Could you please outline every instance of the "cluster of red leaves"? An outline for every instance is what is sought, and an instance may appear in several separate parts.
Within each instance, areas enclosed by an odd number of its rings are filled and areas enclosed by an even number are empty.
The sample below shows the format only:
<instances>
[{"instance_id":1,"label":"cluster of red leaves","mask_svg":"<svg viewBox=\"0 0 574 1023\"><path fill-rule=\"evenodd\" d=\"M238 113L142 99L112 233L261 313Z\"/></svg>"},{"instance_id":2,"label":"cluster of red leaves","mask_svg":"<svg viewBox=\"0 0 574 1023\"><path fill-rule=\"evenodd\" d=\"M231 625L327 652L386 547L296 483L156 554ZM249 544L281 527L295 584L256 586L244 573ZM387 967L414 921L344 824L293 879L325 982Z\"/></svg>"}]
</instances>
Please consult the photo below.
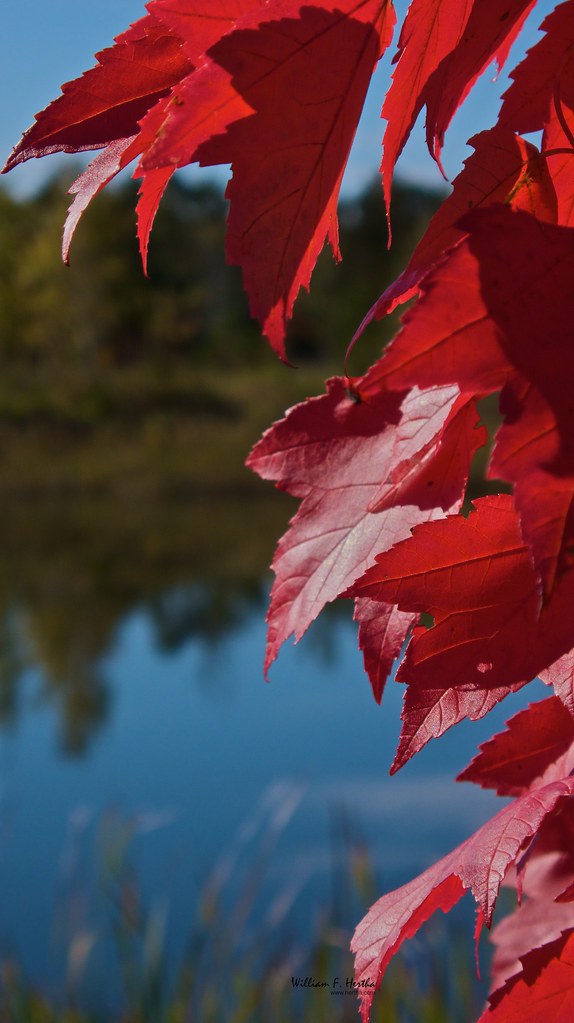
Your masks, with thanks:
<instances>
[{"instance_id":1,"label":"cluster of red leaves","mask_svg":"<svg viewBox=\"0 0 574 1023\"><path fill-rule=\"evenodd\" d=\"M405 648L397 679L406 686L402 732L393 771L459 720L476 719L538 674L555 692L514 717L459 777L515 798L476 834L414 881L374 905L353 938L364 1022L388 960L437 908L447 910L470 888L479 906L479 924L490 923L500 883L512 884L527 900L496 928L492 995L481 1021L534 1021L551 1011L560 1023L574 1014L574 617L574 286L574 0L566 0L545 19L539 40L514 71L495 126L471 139L474 150L400 277L382 294L357 331L408 299L417 298L385 355L361 379L331 379L324 395L304 402L268 431L249 457L250 467L302 501L275 555L266 669L288 636L300 637L328 601L352 596L365 665L378 702L396 656ZM98 56L98 63L39 115L5 166L57 151L102 150L71 188L74 196L64 234L65 259L76 223L93 196L134 159L140 184L138 232L144 266L151 225L162 194L174 170L194 160L204 165L232 163L227 258L240 265L252 312L282 358L286 324L301 286L308 287L316 260L327 239L338 258L336 206L341 180L372 71L393 37L395 15L388 0L152 0L145 16ZM501 66L536 0L412 0L399 37L395 70L381 113L386 122L381 170L388 210L393 167L423 106L429 150L438 163L446 128L476 80L494 59ZM492 481L504 479L513 491L463 503L472 459L487 438L475 403L499 393L502 420L486 472ZM541 132L540 149L523 136Z\"/></svg>"}]
</instances>

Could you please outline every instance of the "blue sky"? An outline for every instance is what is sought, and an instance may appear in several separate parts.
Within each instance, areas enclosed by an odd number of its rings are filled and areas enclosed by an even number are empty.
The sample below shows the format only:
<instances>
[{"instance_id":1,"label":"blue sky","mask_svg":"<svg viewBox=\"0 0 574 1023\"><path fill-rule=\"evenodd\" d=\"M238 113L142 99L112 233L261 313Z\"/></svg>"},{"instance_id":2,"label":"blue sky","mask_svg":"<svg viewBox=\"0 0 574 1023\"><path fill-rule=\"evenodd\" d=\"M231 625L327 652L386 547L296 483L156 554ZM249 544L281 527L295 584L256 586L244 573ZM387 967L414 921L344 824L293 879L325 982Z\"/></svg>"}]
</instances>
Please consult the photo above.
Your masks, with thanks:
<instances>
[{"instance_id":1,"label":"blue sky","mask_svg":"<svg viewBox=\"0 0 574 1023\"><path fill-rule=\"evenodd\" d=\"M58 95L60 83L75 77L92 65L94 52L110 44L114 36L143 14L143 0L27 0L5 6L2 17L4 31L0 40L0 77L4 99L0 124L0 155L2 163L23 131L30 125L36 112ZM489 69L453 121L444 152L444 165L449 178L455 177L469 151L466 142L471 135L492 123L497 113L500 94L508 84L504 73L497 82L493 81L494 69ZM380 119L380 110L390 75L390 54L383 59L373 81L348 167L344 187L346 192L356 192L376 173L380 160L380 145L384 124ZM423 123L420 119L397 167L402 176L408 180L440 185L441 177L425 148ZM15 193L26 194L66 157L53 157L40 161L32 161L12 172L4 181ZM507 67L511 69L527 46L531 46L537 37L536 29L543 17L555 5L549 0L540 0L521 41L513 48ZM398 0L396 5L400 18L406 7L405 0ZM195 173L210 174L208 169Z\"/></svg>"}]
</instances>

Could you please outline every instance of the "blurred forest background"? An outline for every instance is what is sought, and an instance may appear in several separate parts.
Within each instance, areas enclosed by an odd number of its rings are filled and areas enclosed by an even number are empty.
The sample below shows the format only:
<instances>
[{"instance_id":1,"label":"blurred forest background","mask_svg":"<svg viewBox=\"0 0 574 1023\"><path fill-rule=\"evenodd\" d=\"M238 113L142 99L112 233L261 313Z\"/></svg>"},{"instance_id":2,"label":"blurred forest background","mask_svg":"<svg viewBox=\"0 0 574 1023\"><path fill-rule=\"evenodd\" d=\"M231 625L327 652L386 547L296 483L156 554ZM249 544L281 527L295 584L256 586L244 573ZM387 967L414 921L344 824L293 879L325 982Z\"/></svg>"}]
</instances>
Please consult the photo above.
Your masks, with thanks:
<instances>
[{"instance_id":1,"label":"blurred forest background","mask_svg":"<svg viewBox=\"0 0 574 1023\"><path fill-rule=\"evenodd\" d=\"M246 470L244 460L261 433L292 404L322 391L325 377L343 372L345 348L359 322L385 286L401 271L441 196L398 185L393 198L393 247L389 253L380 182L340 207L342 264L322 253L310 293L299 296L287 348L297 371L280 364L249 316L238 269L224 265L226 201L217 187L172 184L162 204L152 234L148 280L144 277L136 248L134 220L135 186L131 181L100 195L81 222L72 246L71 267L62 266L59 249L69 181L56 176L38 195L21 202L0 190L0 561L0 722L8 725L19 717L21 680L29 663L42 665L46 699L58 708L63 750L80 754L109 717L108 692L101 666L120 622L136 607L148 611L160 650L175 650L194 634L213 642L259 603L263 618L272 550L296 504ZM392 319L373 326L352 355L351 373L360 373L375 358L397 325Z\"/></svg>"},{"instance_id":2,"label":"blurred forest background","mask_svg":"<svg viewBox=\"0 0 574 1023\"><path fill-rule=\"evenodd\" d=\"M309 293L300 295L287 341L289 358L302 372L297 374L279 364L249 316L239 269L224 264L226 201L216 186L189 187L178 181L170 187L157 216L150 247L149 279L144 278L137 252L134 227L135 184L131 181L101 195L84 217L73 241L70 268L60 261L60 237L68 203L67 181L57 176L35 197L20 202L0 191L0 491L94 489L166 492L188 488L191 480L205 488L216 482L208 464L213 461L219 483L247 477L242 467L250 443L292 402L321 391L325 376L342 372L346 346L367 309L403 267L441 196L398 185L393 198L393 247L389 253L380 182L340 206L342 263L336 264L328 251L322 253ZM351 372L358 373L368 366L396 327L392 321L374 326L352 356ZM205 421L231 425L223 444L217 443ZM198 447L192 423L215 445L209 458Z\"/></svg>"}]
</instances>

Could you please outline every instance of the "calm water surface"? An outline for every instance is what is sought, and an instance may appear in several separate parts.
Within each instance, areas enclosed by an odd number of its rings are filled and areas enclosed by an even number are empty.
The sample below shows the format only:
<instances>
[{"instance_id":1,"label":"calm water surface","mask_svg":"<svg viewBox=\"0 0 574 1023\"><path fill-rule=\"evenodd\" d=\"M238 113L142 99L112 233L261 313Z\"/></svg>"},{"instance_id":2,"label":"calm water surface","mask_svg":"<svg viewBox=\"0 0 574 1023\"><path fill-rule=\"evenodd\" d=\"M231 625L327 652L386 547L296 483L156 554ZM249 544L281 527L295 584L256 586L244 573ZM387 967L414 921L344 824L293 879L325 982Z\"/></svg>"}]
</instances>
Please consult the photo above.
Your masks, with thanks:
<instances>
[{"instance_id":1,"label":"calm water surface","mask_svg":"<svg viewBox=\"0 0 574 1023\"><path fill-rule=\"evenodd\" d=\"M335 822L345 820L366 839L383 890L404 882L465 838L501 805L494 795L452 781L481 741L528 700L520 693L484 722L460 726L430 746L392 779L387 775L399 733L402 687L390 683L381 708L375 704L363 672L349 605L318 622L298 646L284 649L266 685L262 677L265 601L270 579L264 567L279 529L275 512L224 497L208 504L141 510L27 506L5 521L0 660L2 798L0 815L1 955L16 955L30 975L46 986L61 984L74 934L94 935L106 912L105 877L112 851L129 834L127 857L147 902L162 909L168 957L181 950L200 897L209 885L234 899L233 887L255 870L259 912L293 913L303 921L331 899L337 851ZM226 518L245 523L244 538L224 539ZM543 687L529 691L528 699L540 697Z\"/></svg>"}]
</instances>

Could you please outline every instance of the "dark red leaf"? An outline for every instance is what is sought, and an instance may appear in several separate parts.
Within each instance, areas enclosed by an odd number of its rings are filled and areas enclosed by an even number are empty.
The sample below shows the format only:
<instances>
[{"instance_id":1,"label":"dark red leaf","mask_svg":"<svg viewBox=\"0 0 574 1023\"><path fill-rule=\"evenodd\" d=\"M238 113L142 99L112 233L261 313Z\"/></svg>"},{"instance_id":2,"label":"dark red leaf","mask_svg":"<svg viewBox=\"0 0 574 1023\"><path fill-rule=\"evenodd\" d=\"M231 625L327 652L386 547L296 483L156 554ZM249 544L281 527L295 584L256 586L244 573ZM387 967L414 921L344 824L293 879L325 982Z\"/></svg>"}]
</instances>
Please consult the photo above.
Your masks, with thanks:
<instances>
[{"instance_id":1,"label":"dark red leaf","mask_svg":"<svg viewBox=\"0 0 574 1023\"><path fill-rule=\"evenodd\" d=\"M356 342L372 320L383 318L399 304L408 300L418 293L421 280L430 269L444 258L445 252L466 235L459 221L469 210L499 202L506 202L514 208L522 208L543 220L553 223L557 223L557 198L547 165L535 146L505 128L496 127L470 138L475 151L465 162L464 168L453 182L453 189L432 219L422 239L415 249L405 270L383 293L365 317L356 333L352 343Z\"/></svg>"},{"instance_id":2,"label":"dark red leaf","mask_svg":"<svg viewBox=\"0 0 574 1023\"><path fill-rule=\"evenodd\" d=\"M404 611L425 612L433 616L434 627L416 626L398 677L425 688L445 689L455 684L494 688L511 682L528 681L521 674L525 641L536 629L540 607L540 599L528 551L520 535L518 520L512 499L509 495L481 498L475 502L476 511L467 518L457 515L415 527L412 536L378 557L376 566L369 569L353 588L354 595L396 604Z\"/></svg>"},{"instance_id":3,"label":"dark red leaf","mask_svg":"<svg viewBox=\"0 0 574 1023\"><path fill-rule=\"evenodd\" d=\"M424 296L405 317L405 327L361 385L366 397L384 387L431 386L456 382L462 392L485 394L503 389L501 402L506 421L499 432L490 475L513 481L524 534L532 550L547 595L568 564L567 547L574 539L574 524L570 509L574 488L574 406L569 399L574 382L574 351L563 325L574 322L574 290L571 286L571 268L574 255L574 230L543 223L532 216L500 206L473 211L461 224L469 234L423 282Z\"/></svg>"},{"instance_id":4,"label":"dark red leaf","mask_svg":"<svg viewBox=\"0 0 574 1023\"><path fill-rule=\"evenodd\" d=\"M543 137L543 149L548 152L547 161L552 182L557 199L557 222L565 226L574 227L574 154L573 150L574 130L574 110L562 102L559 115L555 107L551 109L550 116L546 122Z\"/></svg>"},{"instance_id":5,"label":"dark red leaf","mask_svg":"<svg viewBox=\"0 0 574 1023\"><path fill-rule=\"evenodd\" d=\"M412 536L376 558L377 562L346 594L398 605L403 612L425 612L433 617L433 627L415 626L396 679L408 684L403 713L404 726L393 770L397 770L431 738L437 737L466 715L475 721L511 691L519 688L573 647L574 627L567 612L574 593L574 575L570 572L540 614L540 595L528 548L523 544L513 500L508 494L476 500L474 513L467 519L458 515L414 527Z\"/></svg>"},{"instance_id":6,"label":"dark red leaf","mask_svg":"<svg viewBox=\"0 0 574 1023\"><path fill-rule=\"evenodd\" d=\"M574 720L557 697L552 696L521 711L508 721L506 730L500 733L480 746L481 751L456 780L473 782L485 788L494 788L499 795L506 796L521 795L530 788L569 774L574 765Z\"/></svg>"}]
</instances>

